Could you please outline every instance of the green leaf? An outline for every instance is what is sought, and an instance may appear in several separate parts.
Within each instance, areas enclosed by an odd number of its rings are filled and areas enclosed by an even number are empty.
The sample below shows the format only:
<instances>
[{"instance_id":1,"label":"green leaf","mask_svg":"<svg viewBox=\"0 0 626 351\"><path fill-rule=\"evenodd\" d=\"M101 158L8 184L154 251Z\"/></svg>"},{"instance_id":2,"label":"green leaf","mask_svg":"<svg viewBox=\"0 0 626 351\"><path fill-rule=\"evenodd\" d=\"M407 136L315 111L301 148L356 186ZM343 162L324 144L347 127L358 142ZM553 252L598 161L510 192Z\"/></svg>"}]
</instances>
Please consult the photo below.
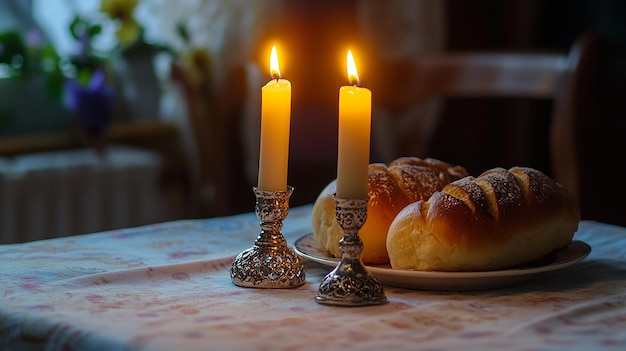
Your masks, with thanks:
<instances>
[{"instance_id":1,"label":"green leaf","mask_svg":"<svg viewBox=\"0 0 626 351\"><path fill-rule=\"evenodd\" d=\"M0 44L1 48L0 53L0 63L4 63L10 65L14 63L15 57L26 57L26 46L22 37L21 33L15 30L11 30L0 34Z\"/></svg>"},{"instance_id":2,"label":"green leaf","mask_svg":"<svg viewBox=\"0 0 626 351\"><path fill-rule=\"evenodd\" d=\"M92 38L102 32L102 26L99 24L94 24L96 25L91 25L88 30L88 35L91 39Z\"/></svg>"},{"instance_id":3,"label":"green leaf","mask_svg":"<svg viewBox=\"0 0 626 351\"><path fill-rule=\"evenodd\" d=\"M70 28L70 33L74 39L79 40L79 39L81 35L83 31L84 33L84 21L79 17L81 16L75 16L71 23L70 22L69 30Z\"/></svg>"},{"instance_id":4,"label":"green leaf","mask_svg":"<svg viewBox=\"0 0 626 351\"><path fill-rule=\"evenodd\" d=\"M61 99L63 91L63 86L64 78L61 71L58 69L46 75L45 88L48 94L53 98L57 100Z\"/></svg>"},{"instance_id":5,"label":"green leaf","mask_svg":"<svg viewBox=\"0 0 626 351\"><path fill-rule=\"evenodd\" d=\"M81 85L87 86L91 78L92 74L91 70L87 69L82 69L78 71L76 79Z\"/></svg>"},{"instance_id":6,"label":"green leaf","mask_svg":"<svg viewBox=\"0 0 626 351\"><path fill-rule=\"evenodd\" d=\"M187 28L183 22L179 22L176 28L178 33L183 40L185 44L189 44L190 40L190 35Z\"/></svg>"}]
</instances>

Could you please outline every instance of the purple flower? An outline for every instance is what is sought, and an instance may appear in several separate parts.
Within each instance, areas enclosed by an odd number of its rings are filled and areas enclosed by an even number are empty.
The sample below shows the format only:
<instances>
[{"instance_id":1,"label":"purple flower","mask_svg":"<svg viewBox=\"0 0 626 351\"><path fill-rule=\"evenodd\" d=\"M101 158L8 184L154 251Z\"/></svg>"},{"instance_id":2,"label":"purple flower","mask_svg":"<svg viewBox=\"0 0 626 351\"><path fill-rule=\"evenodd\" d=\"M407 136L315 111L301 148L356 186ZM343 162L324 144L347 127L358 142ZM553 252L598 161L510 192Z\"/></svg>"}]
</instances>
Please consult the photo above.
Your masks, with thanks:
<instances>
[{"instance_id":1,"label":"purple flower","mask_svg":"<svg viewBox=\"0 0 626 351\"><path fill-rule=\"evenodd\" d=\"M112 121L113 107L113 90L106 84L103 70L97 70L93 74L89 82L86 86L81 84L75 79L68 79L65 83L65 91L64 100L65 106L69 109L79 125L90 136L96 137L102 135Z\"/></svg>"},{"instance_id":2,"label":"purple flower","mask_svg":"<svg viewBox=\"0 0 626 351\"><path fill-rule=\"evenodd\" d=\"M85 33L80 35L78 39L78 43L76 45L74 50L75 54L75 60L82 61L88 61L90 53L90 46L91 38Z\"/></svg>"},{"instance_id":3,"label":"purple flower","mask_svg":"<svg viewBox=\"0 0 626 351\"><path fill-rule=\"evenodd\" d=\"M27 33L26 40L28 46L33 47L39 47L43 45L43 37L41 32L37 29L32 29Z\"/></svg>"}]
</instances>

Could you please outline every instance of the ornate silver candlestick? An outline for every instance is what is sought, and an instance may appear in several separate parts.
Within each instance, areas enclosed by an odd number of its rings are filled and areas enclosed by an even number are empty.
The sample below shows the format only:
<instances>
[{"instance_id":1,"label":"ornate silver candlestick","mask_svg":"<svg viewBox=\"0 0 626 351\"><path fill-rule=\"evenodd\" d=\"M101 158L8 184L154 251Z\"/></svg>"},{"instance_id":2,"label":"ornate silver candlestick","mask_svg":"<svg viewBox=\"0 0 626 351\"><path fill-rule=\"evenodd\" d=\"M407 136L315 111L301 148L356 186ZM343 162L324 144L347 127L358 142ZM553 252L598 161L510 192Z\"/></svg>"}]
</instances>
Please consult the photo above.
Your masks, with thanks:
<instances>
[{"instance_id":1,"label":"ornate silver candlestick","mask_svg":"<svg viewBox=\"0 0 626 351\"><path fill-rule=\"evenodd\" d=\"M252 247L241 252L232 264L230 273L232 282L236 285L245 287L262 288L294 288L305 284L305 273L302 261L287 245L286 241L281 232L283 221L287 216L289 208L289 199L293 191L293 187L288 186L286 191L265 191L253 188L256 198L255 213L260 220L261 232Z\"/></svg>"},{"instance_id":2,"label":"ornate silver candlestick","mask_svg":"<svg viewBox=\"0 0 626 351\"><path fill-rule=\"evenodd\" d=\"M345 232L338 245L343 257L336 267L321 282L315 301L324 304L346 306L358 306L383 304L387 302L384 290L375 277L367 271L361 260L360 255L363 249L363 244L358 232L365 222L367 217L367 198L361 199L342 199L335 197L336 217L339 224Z\"/></svg>"}]
</instances>

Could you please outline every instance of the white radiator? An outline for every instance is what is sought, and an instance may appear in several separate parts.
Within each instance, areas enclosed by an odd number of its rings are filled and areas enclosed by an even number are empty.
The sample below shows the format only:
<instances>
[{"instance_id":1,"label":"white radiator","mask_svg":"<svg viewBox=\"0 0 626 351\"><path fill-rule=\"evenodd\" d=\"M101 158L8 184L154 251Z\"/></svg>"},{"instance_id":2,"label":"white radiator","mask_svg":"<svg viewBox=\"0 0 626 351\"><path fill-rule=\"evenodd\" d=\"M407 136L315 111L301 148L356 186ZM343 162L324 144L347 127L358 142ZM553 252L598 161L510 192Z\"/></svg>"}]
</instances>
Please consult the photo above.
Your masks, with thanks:
<instances>
[{"instance_id":1,"label":"white radiator","mask_svg":"<svg viewBox=\"0 0 626 351\"><path fill-rule=\"evenodd\" d=\"M162 166L162 159L158 154L145 150L122 146L109 146L105 154L100 156L90 149L83 149L30 154L9 158L0 158L0 244L37 240L147 224L159 221L165 209L159 187L159 178Z\"/></svg>"}]
</instances>

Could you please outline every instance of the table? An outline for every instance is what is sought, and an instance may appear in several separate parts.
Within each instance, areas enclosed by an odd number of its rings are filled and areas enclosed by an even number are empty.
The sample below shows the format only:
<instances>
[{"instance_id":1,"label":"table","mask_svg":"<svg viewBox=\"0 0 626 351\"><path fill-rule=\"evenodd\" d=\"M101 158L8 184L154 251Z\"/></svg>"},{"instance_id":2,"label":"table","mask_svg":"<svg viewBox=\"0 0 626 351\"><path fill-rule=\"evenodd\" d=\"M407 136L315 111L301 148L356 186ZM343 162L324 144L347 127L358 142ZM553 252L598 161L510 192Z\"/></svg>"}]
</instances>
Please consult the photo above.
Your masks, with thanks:
<instances>
[{"instance_id":1,"label":"table","mask_svg":"<svg viewBox=\"0 0 626 351\"><path fill-rule=\"evenodd\" d=\"M234 255L251 245L259 232L258 220L253 213L229 217L197 220L186 220L71 237L0 246L0 350L334 350L626 350L626 228L583 220L574 238L591 244L593 251L584 261L559 271L549 272L521 285L499 289L467 292L410 290L393 287L385 287L389 303L381 306L345 307L321 305L313 302L319 283L330 268L306 261L307 284L295 289L254 289L235 286L230 282L229 271ZM290 244L311 230L310 219L311 205L291 209L282 230Z\"/></svg>"}]
</instances>

